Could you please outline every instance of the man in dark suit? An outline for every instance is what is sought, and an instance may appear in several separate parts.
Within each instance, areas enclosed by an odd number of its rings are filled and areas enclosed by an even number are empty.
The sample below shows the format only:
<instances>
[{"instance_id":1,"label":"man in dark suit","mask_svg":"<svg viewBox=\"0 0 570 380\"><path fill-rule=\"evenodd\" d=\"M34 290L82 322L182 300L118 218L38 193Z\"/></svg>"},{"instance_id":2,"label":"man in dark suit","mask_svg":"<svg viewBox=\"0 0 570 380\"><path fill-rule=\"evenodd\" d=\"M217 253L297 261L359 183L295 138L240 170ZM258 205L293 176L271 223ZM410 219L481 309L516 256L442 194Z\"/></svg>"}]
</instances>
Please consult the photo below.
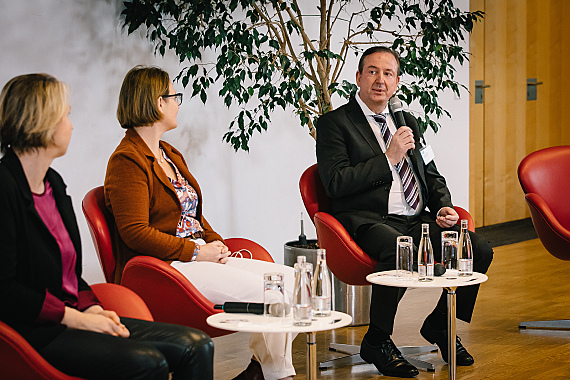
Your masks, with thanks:
<instances>
[{"instance_id":1,"label":"man in dark suit","mask_svg":"<svg viewBox=\"0 0 570 380\"><path fill-rule=\"evenodd\" d=\"M433 159L433 153L421 134L416 120L411 114L404 112L405 126L395 127L393 111L387 106L399 83L399 58L397 53L386 47L378 46L363 52L356 75L359 91L348 103L335 110L321 116L317 124L317 158L320 176L331 202L329 212L339 220L364 251L378 261L377 271L395 269L395 250L397 236L411 235L416 243L420 240L422 223L428 223L436 261L441 261L441 230L460 230L455 224L458 220L445 179L439 174ZM361 344L361 357L374 365L386 376L411 377L418 375L418 370L403 357L391 339L397 306L406 289L373 285L369 329ZM444 291L433 312L426 318L420 332L425 339L438 345L445 361L447 358L447 320L446 295ZM466 322L470 321L478 290L478 285L457 289L457 317ZM491 263L493 252L487 241L475 234L471 234L474 251L474 271L485 273ZM473 358L456 337L457 365L472 365Z\"/></svg>"}]
</instances>

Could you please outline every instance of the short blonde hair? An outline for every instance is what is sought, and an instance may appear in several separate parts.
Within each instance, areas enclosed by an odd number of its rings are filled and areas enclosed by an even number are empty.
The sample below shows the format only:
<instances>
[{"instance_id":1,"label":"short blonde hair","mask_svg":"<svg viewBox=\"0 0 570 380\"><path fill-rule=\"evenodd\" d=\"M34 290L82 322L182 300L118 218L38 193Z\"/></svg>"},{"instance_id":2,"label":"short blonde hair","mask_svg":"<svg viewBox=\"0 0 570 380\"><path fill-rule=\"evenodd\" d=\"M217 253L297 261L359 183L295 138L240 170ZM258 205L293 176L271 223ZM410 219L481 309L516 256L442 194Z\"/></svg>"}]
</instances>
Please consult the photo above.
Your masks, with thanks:
<instances>
[{"instance_id":1,"label":"short blonde hair","mask_svg":"<svg viewBox=\"0 0 570 380\"><path fill-rule=\"evenodd\" d=\"M157 102L158 98L169 93L169 86L170 80L168 74L160 68L154 67L136 66L127 73L121 87L117 111L117 118L122 128L130 128L150 125L161 120L163 116L158 107Z\"/></svg>"},{"instance_id":2,"label":"short blonde hair","mask_svg":"<svg viewBox=\"0 0 570 380\"><path fill-rule=\"evenodd\" d=\"M0 151L5 152L9 148L19 152L24 152L35 149L47 147L52 140L56 127L68 109L68 88L66 84L47 74L28 74L15 77L6 84L0 94Z\"/></svg>"}]
</instances>

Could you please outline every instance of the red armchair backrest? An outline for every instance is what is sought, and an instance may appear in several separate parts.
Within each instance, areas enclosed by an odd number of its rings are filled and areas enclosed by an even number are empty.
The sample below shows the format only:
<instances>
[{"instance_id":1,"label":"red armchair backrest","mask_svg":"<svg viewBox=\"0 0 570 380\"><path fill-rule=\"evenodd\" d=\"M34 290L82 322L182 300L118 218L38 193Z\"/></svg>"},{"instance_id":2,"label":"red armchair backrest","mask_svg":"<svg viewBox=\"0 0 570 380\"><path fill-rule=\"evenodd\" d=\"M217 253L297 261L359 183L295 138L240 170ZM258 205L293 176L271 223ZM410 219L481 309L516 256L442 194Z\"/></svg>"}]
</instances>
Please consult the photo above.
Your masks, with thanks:
<instances>
[{"instance_id":1,"label":"red armchair backrest","mask_svg":"<svg viewBox=\"0 0 570 380\"><path fill-rule=\"evenodd\" d=\"M106 208L104 196L104 189L102 185L89 191L85 196L82 202L82 209L88 223L89 228L99 259L105 278L106 282L110 283L114 283L115 274L116 260L114 252L114 246L111 232L114 228L114 219L110 212Z\"/></svg>"},{"instance_id":2,"label":"red armchair backrest","mask_svg":"<svg viewBox=\"0 0 570 380\"><path fill-rule=\"evenodd\" d=\"M327 213L330 202L319 175L317 163L305 170L300 179L299 185L302 198L308 213L315 226L320 247L327 250L327 264L335 276L343 282L352 285L370 285L366 280L367 275L374 272L377 262L368 256L356 243L341 224L333 217Z\"/></svg>"},{"instance_id":3,"label":"red armchair backrest","mask_svg":"<svg viewBox=\"0 0 570 380\"><path fill-rule=\"evenodd\" d=\"M329 207L330 201L320 178L317 164L314 164L305 170L300 179L299 185L304 204L311 220L314 221L314 215L319 211L327 211Z\"/></svg>"},{"instance_id":4,"label":"red armchair backrest","mask_svg":"<svg viewBox=\"0 0 570 380\"><path fill-rule=\"evenodd\" d=\"M570 260L570 203L567 197L570 180L570 146L558 146L539 150L528 155L519 163L518 174L519 178L531 216L534 227L544 247L554 256L562 260Z\"/></svg>"},{"instance_id":5,"label":"red armchair backrest","mask_svg":"<svg viewBox=\"0 0 570 380\"><path fill-rule=\"evenodd\" d=\"M521 186L525 194L534 193L540 196L546 203L559 223L567 229L570 229L570 202L567 197L568 197L570 186L570 146L566 145L547 148L536 151L526 156L521 162L518 168L518 175Z\"/></svg>"}]
</instances>

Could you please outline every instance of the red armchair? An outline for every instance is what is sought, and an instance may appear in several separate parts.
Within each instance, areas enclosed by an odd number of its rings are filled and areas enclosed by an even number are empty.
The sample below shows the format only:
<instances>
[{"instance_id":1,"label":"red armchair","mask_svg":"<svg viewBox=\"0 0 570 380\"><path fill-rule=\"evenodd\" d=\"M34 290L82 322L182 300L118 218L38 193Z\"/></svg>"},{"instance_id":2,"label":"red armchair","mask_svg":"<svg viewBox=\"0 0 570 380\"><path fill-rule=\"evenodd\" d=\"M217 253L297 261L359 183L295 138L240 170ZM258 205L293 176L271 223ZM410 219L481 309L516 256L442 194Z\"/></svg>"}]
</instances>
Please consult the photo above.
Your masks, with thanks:
<instances>
[{"instance_id":1,"label":"red armchair","mask_svg":"<svg viewBox=\"0 0 570 380\"><path fill-rule=\"evenodd\" d=\"M129 261L124 268L121 285L133 290L144 300L156 321L183 325L199 329L214 337L228 334L232 332L213 328L206 323L206 318L211 315L222 311L214 309L214 304L204 297L184 275L159 259L148 256L137 256ZM113 282L115 270L115 257L113 241L110 232L114 226L114 219L105 206L103 186L99 186L89 191L83 199L82 208L88 223L93 241L107 282ZM224 241L232 253L245 248L250 251L253 259L273 262L271 255L260 245L250 240L241 238L229 238Z\"/></svg>"},{"instance_id":2,"label":"red armchair","mask_svg":"<svg viewBox=\"0 0 570 380\"><path fill-rule=\"evenodd\" d=\"M327 213L330 202L320 178L317 165L315 164L305 170L300 179L300 192L307 211L316 228L319 246L327 251L327 264L329 268L338 279L346 284L363 286L370 285L366 280L367 275L376 271L377 261L368 256L356 243L341 224L334 217ZM423 352L428 352L434 350L436 346L425 346L421 347L399 347L404 355ZM348 359L342 358L342 363L321 363L320 368L337 367L343 365L360 363L359 356ZM332 350L354 354L359 352L360 347L336 344L331 344ZM469 231L474 231L474 221L467 211L459 207L454 207L461 219L468 219ZM433 371L434 367L430 363L420 362L412 358L406 357L417 367Z\"/></svg>"},{"instance_id":3,"label":"red armchair","mask_svg":"<svg viewBox=\"0 0 570 380\"><path fill-rule=\"evenodd\" d=\"M315 163L303 173L300 180L300 189L304 204L311 219L315 225L320 246L327 250L327 264L338 279L350 285L370 285L366 280L367 275L374 272L377 262L365 253L354 241L345 229L334 217L327 213L330 202L320 178L317 165ZM467 218L469 231L474 231L474 222L470 214L462 208L456 206L455 209L459 215L459 220ZM351 267L347 267L346 263L351 263Z\"/></svg>"},{"instance_id":4,"label":"red armchair","mask_svg":"<svg viewBox=\"0 0 570 380\"><path fill-rule=\"evenodd\" d=\"M2 378L14 380L70 380L79 378L66 375L53 367L21 336L9 326L0 321L0 372ZM153 317L141 298L132 291L119 285L111 284L96 284L91 287L105 309L113 310L123 317L143 319L152 321Z\"/></svg>"},{"instance_id":5,"label":"red armchair","mask_svg":"<svg viewBox=\"0 0 570 380\"><path fill-rule=\"evenodd\" d=\"M525 194L525 198L530 211L532 221L537 234L547 251L555 257L562 260L570 261L570 202L566 196L570 183L570 146L557 146L536 151L526 156L518 166L518 175L521 186ZM555 320L551 321L521 322L519 328L537 328L570 329L570 320Z\"/></svg>"}]
</instances>

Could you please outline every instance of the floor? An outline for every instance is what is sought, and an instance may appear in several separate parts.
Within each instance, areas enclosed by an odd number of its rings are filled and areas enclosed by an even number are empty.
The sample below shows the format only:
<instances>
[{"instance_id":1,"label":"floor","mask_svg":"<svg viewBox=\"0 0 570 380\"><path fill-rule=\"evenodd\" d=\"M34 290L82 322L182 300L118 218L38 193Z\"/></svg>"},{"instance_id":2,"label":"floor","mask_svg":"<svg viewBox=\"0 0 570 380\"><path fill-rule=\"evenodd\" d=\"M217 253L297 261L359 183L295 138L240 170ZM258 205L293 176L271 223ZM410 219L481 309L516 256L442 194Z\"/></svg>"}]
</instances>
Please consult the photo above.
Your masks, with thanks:
<instances>
[{"instance_id":1,"label":"floor","mask_svg":"<svg viewBox=\"0 0 570 380\"><path fill-rule=\"evenodd\" d=\"M482 284L472 323L457 322L457 331L465 346L475 359L475 365L468 367L457 367L458 379L570 379L570 331L518 330L519 321L563 318L569 315L570 287L565 280L568 264L549 255L537 239L517 243L494 248L495 257L488 274L489 281ZM407 292L402 301L398 312L393 340L399 345L422 345L427 343L419 334L419 329L424 318L432 309L439 294L438 290L413 289ZM216 349L215 360L215 379L231 379L247 366L251 356L247 346L249 334L236 333L214 339ZM319 362L342 355L327 350L328 342L359 344L368 327L349 327L317 334L317 354ZM392 379L380 375L373 365L364 364L319 372L319 379ZM417 357L435 364L436 373L421 371L417 379L448 379L447 365L437 352ZM293 346L293 360L297 373L296 380L305 380L305 334L297 336Z\"/></svg>"}]
</instances>

